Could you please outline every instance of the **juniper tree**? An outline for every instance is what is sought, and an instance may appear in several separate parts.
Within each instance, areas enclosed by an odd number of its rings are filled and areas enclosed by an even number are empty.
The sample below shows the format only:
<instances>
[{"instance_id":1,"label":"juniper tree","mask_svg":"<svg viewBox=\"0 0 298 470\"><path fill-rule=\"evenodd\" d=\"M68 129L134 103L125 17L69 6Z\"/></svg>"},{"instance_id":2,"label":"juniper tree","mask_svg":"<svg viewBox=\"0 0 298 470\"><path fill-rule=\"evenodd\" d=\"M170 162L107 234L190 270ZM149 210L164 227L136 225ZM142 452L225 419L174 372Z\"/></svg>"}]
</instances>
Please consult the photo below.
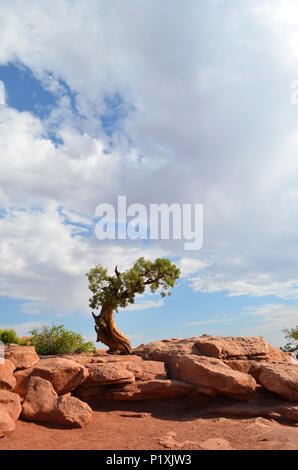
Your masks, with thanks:
<instances>
[{"instance_id":1,"label":"juniper tree","mask_svg":"<svg viewBox=\"0 0 298 470\"><path fill-rule=\"evenodd\" d=\"M93 295L89 300L89 306L94 310L100 310L99 316L92 312L95 322L95 328L97 335L97 340L103 343L109 347L109 353L116 354L130 354L131 350L131 346L129 341L118 329L114 321L114 311L118 312L118 308L124 308L134 303L136 294L143 294L148 285L152 293L160 289L161 296L170 295L170 289L174 287L181 271L168 259L164 258L159 258L154 261L146 260L142 257L137 260L131 268L121 273L116 266L114 271L114 275L110 276L106 268L100 265L94 267L87 274L89 282L89 288Z\"/></svg>"}]
</instances>

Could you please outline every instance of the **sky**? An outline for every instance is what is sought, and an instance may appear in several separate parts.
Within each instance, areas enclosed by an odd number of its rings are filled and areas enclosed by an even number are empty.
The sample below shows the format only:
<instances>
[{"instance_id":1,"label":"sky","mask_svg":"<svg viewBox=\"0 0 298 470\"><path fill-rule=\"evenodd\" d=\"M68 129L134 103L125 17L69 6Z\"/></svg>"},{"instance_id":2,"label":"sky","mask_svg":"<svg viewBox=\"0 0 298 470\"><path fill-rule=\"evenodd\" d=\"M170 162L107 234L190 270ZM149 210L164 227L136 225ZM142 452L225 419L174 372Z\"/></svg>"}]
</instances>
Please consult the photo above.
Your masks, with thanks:
<instances>
[{"instance_id":1,"label":"sky","mask_svg":"<svg viewBox=\"0 0 298 470\"><path fill-rule=\"evenodd\" d=\"M176 0L109 0L61 0L54 3L47 0L1 0L0 12L0 327L14 327L21 336L34 328L58 323L79 332L88 340L95 340L93 321L88 304L89 292L85 273L94 265L101 264L112 270L117 263L119 270L128 269L139 256L151 259L167 256L181 268L181 278L171 297L166 299L148 293L136 299L136 304L116 314L116 323L135 345L163 338L197 336L205 333L228 336L260 335L276 346L284 344L282 329L298 325L298 105L293 100L293 84L298 78L298 6L296 0L208 0L183 2ZM200 250L187 252L178 240L98 240L95 235L95 208L102 203L117 204L118 195L126 195L128 203L204 204L204 243Z\"/></svg>"}]
</instances>

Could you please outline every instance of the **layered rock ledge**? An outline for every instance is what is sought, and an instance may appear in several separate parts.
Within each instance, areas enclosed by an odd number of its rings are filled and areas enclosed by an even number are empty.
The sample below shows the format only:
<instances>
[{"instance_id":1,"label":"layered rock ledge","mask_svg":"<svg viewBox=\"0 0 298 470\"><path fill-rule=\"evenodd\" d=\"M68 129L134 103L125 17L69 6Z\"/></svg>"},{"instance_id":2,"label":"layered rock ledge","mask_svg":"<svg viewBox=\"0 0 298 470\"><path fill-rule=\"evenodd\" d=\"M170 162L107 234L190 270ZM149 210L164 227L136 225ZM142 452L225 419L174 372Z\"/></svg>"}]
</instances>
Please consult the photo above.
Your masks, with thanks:
<instances>
[{"instance_id":1,"label":"layered rock ledge","mask_svg":"<svg viewBox=\"0 0 298 470\"><path fill-rule=\"evenodd\" d=\"M91 420L93 403L103 403L136 402L152 400L187 399L196 407L203 406L206 399L213 400L213 395L222 395L232 398L234 405L230 405L227 412L234 416L270 416L276 419L283 419L293 423L298 423L298 362L292 355L285 353L269 344L261 337L216 337L205 335L186 339L174 338L155 342L135 348L131 355L110 355L100 350L93 354L38 357L33 347L10 345L5 346L5 363L0 365L0 437L13 431L17 420L21 419L52 424L65 427L85 427Z\"/></svg>"}]
</instances>

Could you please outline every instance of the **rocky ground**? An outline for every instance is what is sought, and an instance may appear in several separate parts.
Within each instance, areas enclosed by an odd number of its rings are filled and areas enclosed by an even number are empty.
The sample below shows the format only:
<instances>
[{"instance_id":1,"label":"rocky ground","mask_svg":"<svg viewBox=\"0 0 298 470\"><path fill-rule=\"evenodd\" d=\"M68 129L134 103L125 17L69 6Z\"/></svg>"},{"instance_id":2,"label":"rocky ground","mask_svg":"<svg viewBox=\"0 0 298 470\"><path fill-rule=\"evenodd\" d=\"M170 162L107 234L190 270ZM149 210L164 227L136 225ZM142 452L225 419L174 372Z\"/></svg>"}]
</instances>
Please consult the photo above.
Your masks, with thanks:
<instances>
[{"instance_id":1,"label":"rocky ground","mask_svg":"<svg viewBox=\"0 0 298 470\"><path fill-rule=\"evenodd\" d=\"M271 346L262 337L248 337L244 338L203 336L193 338L158 341L136 348L131 356L107 355L105 351L98 351L93 355L87 355L39 358L32 347L6 346L6 361L0 369L0 449L298 449L298 364L292 357Z\"/></svg>"},{"instance_id":2,"label":"rocky ground","mask_svg":"<svg viewBox=\"0 0 298 470\"><path fill-rule=\"evenodd\" d=\"M14 432L0 440L0 450L56 449L60 450L135 449L156 449L189 450L238 449L293 450L298 449L298 428L288 422L279 422L273 419L259 417L255 418L230 418L228 412L224 418L223 404L219 399L211 406L220 406L221 413L215 410L209 414L208 403L202 403L194 408L193 403L185 403L181 400L174 399L170 402L156 403L120 404L122 406L94 408L92 422L82 429L66 429L55 426L22 421L18 421Z\"/></svg>"}]
</instances>

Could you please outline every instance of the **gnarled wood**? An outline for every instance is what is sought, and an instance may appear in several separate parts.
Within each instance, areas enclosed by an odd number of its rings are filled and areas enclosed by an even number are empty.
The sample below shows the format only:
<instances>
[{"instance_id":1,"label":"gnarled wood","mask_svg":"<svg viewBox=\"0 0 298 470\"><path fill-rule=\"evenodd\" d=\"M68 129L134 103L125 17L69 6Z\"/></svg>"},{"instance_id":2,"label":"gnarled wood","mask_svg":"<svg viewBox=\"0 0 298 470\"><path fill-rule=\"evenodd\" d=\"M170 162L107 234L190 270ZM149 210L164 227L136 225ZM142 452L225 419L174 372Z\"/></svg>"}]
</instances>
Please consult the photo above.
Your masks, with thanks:
<instances>
[{"instance_id":1,"label":"gnarled wood","mask_svg":"<svg viewBox=\"0 0 298 470\"><path fill-rule=\"evenodd\" d=\"M113 354L131 354L131 346L129 341L121 332L117 327L114 320L114 316L113 307L107 306L109 307L103 307L99 316L97 316L92 312L96 324L95 326L95 330L97 334L97 340L105 344L110 348L108 353Z\"/></svg>"}]
</instances>

